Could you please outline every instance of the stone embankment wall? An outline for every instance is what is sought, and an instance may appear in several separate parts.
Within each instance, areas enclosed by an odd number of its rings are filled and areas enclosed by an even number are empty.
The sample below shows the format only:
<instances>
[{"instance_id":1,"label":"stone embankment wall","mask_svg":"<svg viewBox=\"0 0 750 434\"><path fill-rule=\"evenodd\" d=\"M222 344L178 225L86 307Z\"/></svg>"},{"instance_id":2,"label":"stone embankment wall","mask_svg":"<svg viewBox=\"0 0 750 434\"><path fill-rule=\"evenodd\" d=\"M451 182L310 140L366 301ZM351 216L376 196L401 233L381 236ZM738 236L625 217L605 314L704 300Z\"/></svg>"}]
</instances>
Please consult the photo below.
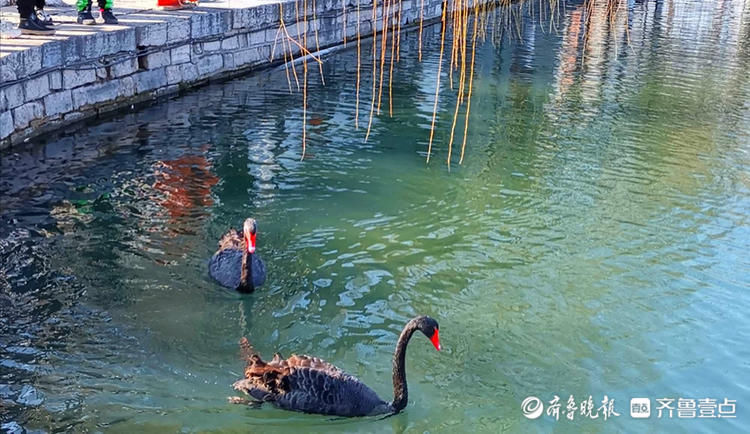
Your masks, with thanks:
<instances>
[{"instance_id":1,"label":"stone embankment wall","mask_svg":"<svg viewBox=\"0 0 750 434\"><path fill-rule=\"evenodd\" d=\"M4 53L0 61L0 150L42 133L125 106L149 100L215 79L270 65L269 59L280 22L280 8L278 3L242 8L199 8L174 12L152 11L130 14L123 21L127 26L107 26L107 30L46 41L42 44L24 38L2 41L21 45L22 49ZM313 18L312 1L308 0L309 45L314 45L314 32L316 28L321 49L343 43L344 10L342 0L318 0ZM419 24L420 0L402 1L402 28ZM303 27L296 25L295 2L288 1L283 4L284 19L291 37L297 36ZM372 35L372 2L360 2L361 36ZM343 0L346 5L346 31L350 40L356 35L356 0ZM424 22L441 19L442 0L424 0ZM382 29L382 10L378 10L377 28ZM279 61L281 50L277 46L276 57ZM291 46L299 54L298 46Z\"/></svg>"}]
</instances>

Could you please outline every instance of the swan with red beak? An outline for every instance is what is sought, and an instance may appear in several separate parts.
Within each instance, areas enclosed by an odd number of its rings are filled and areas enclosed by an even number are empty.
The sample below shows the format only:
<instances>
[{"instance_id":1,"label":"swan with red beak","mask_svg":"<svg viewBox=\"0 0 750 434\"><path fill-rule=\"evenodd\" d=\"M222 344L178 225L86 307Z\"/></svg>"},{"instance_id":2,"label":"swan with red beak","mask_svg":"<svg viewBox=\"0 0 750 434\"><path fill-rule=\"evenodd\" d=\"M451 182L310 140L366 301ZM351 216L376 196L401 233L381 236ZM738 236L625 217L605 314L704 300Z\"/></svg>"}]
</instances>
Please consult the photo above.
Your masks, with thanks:
<instances>
[{"instance_id":1,"label":"swan with red beak","mask_svg":"<svg viewBox=\"0 0 750 434\"><path fill-rule=\"evenodd\" d=\"M266 278L265 265L256 252L257 224L254 218L248 218L244 221L242 234L232 228L219 240L219 250L213 255L209 264L209 273L217 282L226 287L233 288L241 292L252 292L264 283Z\"/></svg>"},{"instance_id":2,"label":"swan with red beak","mask_svg":"<svg viewBox=\"0 0 750 434\"><path fill-rule=\"evenodd\" d=\"M384 414L395 414L405 409L408 402L408 389L406 379L406 348L413 334L418 331L425 335L432 343L437 350L441 349L438 322L429 316L419 316L410 320L404 327L397 341L392 366L393 401L386 401L378 396L372 389L350 374L331 364L317 357L294 355L284 360L277 352L271 361L263 361L247 339L243 338L240 345L246 364L244 377L233 384L234 389L246 393L250 399L235 397L230 398L231 403L256 405L267 402L281 409L346 417L368 416Z\"/></svg>"}]
</instances>

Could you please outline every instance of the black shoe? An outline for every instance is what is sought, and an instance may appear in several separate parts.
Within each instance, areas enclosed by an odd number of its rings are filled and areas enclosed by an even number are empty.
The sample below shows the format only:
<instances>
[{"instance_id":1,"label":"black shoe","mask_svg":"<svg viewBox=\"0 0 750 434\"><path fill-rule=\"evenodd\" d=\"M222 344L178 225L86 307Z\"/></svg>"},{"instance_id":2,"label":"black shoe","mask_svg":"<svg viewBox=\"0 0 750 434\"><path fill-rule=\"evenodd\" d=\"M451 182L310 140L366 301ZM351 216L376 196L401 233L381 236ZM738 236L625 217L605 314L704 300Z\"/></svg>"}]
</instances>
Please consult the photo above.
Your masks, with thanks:
<instances>
[{"instance_id":1,"label":"black shoe","mask_svg":"<svg viewBox=\"0 0 750 434\"><path fill-rule=\"evenodd\" d=\"M78 24L92 25L96 24L96 22L89 8L78 12L77 21Z\"/></svg>"},{"instance_id":2,"label":"black shoe","mask_svg":"<svg viewBox=\"0 0 750 434\"><path fill-rule=\"evenodd\" d=\"M33 14L26 19L21 19L18 27L22 34L29 35L35 35L50 36L55 34L55 30L52 28L47 26L36 18L37 17Z\"/></svg>"},{"instance_id":3,"label":"black shoe","mask_svg":"<svg viewBox=\"0 0 750 434\"><path fill-rule=\"evenodd\" d=\"M106 24L116 25L118 22L117 18L113 14L111 9L104 9L100 10L100 17L104 22Z\"/></svg>"},{"instance_id":4,"label":"black shoe","mask_svg":"<svg viewBox=\"0 0 750 434\"><path fill-rule=\"evenodd\" d=\"M35 14L37 19L44 24L49 27L54 25L53 18L42 9L40 8L36 8Z\"/></svg>"}]
</instances>

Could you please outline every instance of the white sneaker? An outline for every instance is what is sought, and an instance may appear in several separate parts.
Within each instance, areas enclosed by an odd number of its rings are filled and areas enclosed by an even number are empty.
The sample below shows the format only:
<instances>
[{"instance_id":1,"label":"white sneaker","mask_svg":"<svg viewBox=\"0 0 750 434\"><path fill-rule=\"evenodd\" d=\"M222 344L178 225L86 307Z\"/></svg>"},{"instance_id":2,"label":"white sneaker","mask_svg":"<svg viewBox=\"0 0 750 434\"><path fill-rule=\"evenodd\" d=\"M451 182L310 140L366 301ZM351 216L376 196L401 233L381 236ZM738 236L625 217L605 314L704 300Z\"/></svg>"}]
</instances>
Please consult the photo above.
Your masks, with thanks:
<instances>
[{"instance_id":1,"label":"white sneaker","mask_svg":"<svg viewBox=\"0 0 750 434\"><path fill-rule=\"evenodd\" d=\"M49 26L54 24L52 17L48 14L42 9L36 9L36 15L39 21Z\"/></svg>"}]
</instances>

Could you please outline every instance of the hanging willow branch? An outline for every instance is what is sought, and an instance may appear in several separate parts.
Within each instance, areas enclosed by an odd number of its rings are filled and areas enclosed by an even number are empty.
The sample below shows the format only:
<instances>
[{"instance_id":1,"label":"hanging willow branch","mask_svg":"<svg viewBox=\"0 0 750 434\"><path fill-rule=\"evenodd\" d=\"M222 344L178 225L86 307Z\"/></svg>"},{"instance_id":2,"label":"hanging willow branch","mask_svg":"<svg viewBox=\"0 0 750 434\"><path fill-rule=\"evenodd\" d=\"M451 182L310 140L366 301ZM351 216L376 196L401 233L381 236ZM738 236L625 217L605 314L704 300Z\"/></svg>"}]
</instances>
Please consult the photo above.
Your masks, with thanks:
<instances>
[{"instance_id":1,"label":"hanging willow branch","mask_svg":"<svg viewBox=\"0 0 750 434\"><path fill-rule=\"evenodd\" d=\"M432 155L439 104L444 60L446 65L450 89L455 92L455 103L448 141L446 163L450 169L459 116L464 116L459 164L463 164L467 143L469 119L474 88L477 40L487 41L488 35L492 44L498 44L505 36L522 38L523 7L528 6L532 19L539 15L540 24L544 14L550 18L549 31L555 30L562 5L559 0L538 0L538 8L532 0L442 0L440 23L440 43L434 97L426 159L428 164ZM293 92L292 77L298 91L302 91L302 158L304 159L307 145L308 85L308 61L317 61L321 82L325 85L318 30L317 0L304 0L300 11L299 0L295 0L295 36L291 36L284 18L283 4L279 3L279 23L271 49L270 61L275 61L277 47L281 49L289 92ZM402 0L373 0L369 19L372 41L370 110L364 141L371 136L374 116L381 114L383 88L387 71L388 93L388 115L392 117L394 110L393 87L395 66L400 60L401 27L404 22ZM597 14L607 18L609 29L617 44L616 26L621 23L618 17L624 14L625 35L629 42L629 34L625 0L583 0L583 38L581 62L584 62L593 17ZM362 79L362 41L361 24L368 19L361 12L361 0L356 1L356 53L357 57L354 126L358 130L360 126L360 90ZM420 0L418 16L418 45L417 60L422 62L423 48L425 1ZM342 0L341 12L343 46L348 44L348 27L353 16L348 13L349 0ZM308 34L311 30L308 18L308 1L311 2L312 11L309 18L313 21L312 35L315 40L314 53L308 47ZM450 54L446 60L446 37L450 37ZM297 70L297 62L302 62L301 78ZM382 12L379 25L378 12Z\"/></svg>"}]
</instances>

